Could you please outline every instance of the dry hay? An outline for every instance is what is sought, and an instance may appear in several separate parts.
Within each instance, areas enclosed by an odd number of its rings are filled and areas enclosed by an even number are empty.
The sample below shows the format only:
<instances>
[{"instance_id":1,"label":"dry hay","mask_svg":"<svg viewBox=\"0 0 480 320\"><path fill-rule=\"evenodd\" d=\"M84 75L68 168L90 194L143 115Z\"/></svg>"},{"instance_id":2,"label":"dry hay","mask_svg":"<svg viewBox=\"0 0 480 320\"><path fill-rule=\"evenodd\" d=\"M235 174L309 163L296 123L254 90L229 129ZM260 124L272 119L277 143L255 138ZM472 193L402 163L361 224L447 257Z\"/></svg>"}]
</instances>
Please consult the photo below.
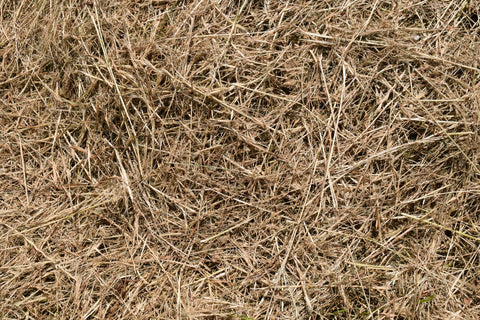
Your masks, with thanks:
<instances>
[{"instance_id":1,"label":"dry hay","mask_svg":"<svg viewBox=\"0 0 480 320\"><path fill-rule=\"evenodd\" d=\"M4 319L473 319L479 318L479 137L479 19L476 1L225 1L221 0L109 1L1 1L0 44L0 247L0 313Z\"/></svg>"}]
</instances>

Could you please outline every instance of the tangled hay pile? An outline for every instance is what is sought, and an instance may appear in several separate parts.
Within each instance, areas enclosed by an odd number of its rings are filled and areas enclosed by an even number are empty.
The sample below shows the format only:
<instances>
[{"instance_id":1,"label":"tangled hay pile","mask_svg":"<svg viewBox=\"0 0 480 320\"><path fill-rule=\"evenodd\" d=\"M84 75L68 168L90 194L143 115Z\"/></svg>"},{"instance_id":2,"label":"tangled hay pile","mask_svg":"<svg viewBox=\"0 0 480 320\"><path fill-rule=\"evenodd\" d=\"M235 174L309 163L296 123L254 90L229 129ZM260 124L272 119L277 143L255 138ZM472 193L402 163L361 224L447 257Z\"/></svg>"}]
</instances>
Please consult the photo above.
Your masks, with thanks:
<instances>
[{"instance_id":1,"label":"tangled hay pile","mask_svg":"<svg viewBox=\"0 0 480 320\"><path fill-rule=\"evenodd\" d=\"M0 2L0 313L4 319L476 319L480 316L479 244L480 240L480 116L480 21L476 1L279 1L191 0L109 1L38 0Z\"/></svg>"}]
</instances>

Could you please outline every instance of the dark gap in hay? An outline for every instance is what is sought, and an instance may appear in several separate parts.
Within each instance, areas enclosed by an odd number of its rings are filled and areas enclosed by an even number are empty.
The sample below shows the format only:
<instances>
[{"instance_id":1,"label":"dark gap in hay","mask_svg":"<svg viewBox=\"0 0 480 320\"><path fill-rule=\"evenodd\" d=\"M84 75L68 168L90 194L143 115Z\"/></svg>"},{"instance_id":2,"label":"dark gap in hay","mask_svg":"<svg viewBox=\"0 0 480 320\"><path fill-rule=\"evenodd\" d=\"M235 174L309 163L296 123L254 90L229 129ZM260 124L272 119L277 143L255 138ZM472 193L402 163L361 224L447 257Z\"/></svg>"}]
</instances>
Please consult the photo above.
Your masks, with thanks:
<instances>
[{"instance_id":1,"label":"dark gap in hay","mask_svg":"<svg viewBox=\"0 0 480 320\"><path fill-rule=\"evenodd\" d=\"M478 13L479 12L473 12L467 13L466 10L462 10L463 17L462 22L465 29L470 30L478 28L480 24L480 19Z\"/></svg>"},{"instance_id":2,"label":"dark gap in hay","mask_svg":"<svg viewBox=\"0 0 480 320\"><path fill-rule=\"evenodd\" d=\"M56 282L57 278L55 274L56 273L49 273L44 277L43 278L43 279L46 283L53 284Z\"/></svg>"},{"instance_id":3,"label":"dark gap in hay","mask_svg":"<svg viewBox=\"0 0 480 320\"><path fill-rule=\"evenodd\" d=\"M150 109L148 105L142 97L133 97L128 101L127 105L136 109L136 110L140 116L146 114L148 114Z\"/></svg>"},{"instance_id":4,"label":"dark gap in hay","mask_svg":"<svg viewBox=\"0 0 480 320\"><path fill-rule=\"evenodd\" d=\"M452 75L457 78L461 79L462 77L465 73L463 68L459 67L457 68L456 68Z\"/></svg>"},{"instance_id":5,"label":"dark gap in hay","mask_svg":"<svg viewBox=\"0 0 480 320\"><path fill-rule=\"evenodd\" d=\"M430 129L428 127L421 123L408 122L404 127L405 132L406 130L408 140L412 141L419 140L420 140L432 134L433 133L426 130Z\"/></svg>"},{"instance_id":6,"label":"dark gap in hay","mask_svg":"<svg viewBox=\"0 0 480 320\"><path fill-rule=\"evenodd\" d=\"M451 238L452 238L453 234L451 230L444 230L444 233L446 237Z\"/></svg>"},{"instance_id":7,"label":"dark gap in hay","mask_svg":"<svg viewBox=\"0 0 480 320\"><path fill-rule=\"evenodd\" d=\"M155 46L151 46L153 47L150 47L145 56L146 60L151 62L152 63L158 64L158 63L166 60L166 56L164 52L160 49L164 49L161 47ZM140 50L144 48L139 46L137 49ZM162 81L165 81L166 77L162 77ZM140 53L145 54L144 52L139 52L140 56ZM164 83L159 83L160 86Z\"/></svg>"}]
</instances>

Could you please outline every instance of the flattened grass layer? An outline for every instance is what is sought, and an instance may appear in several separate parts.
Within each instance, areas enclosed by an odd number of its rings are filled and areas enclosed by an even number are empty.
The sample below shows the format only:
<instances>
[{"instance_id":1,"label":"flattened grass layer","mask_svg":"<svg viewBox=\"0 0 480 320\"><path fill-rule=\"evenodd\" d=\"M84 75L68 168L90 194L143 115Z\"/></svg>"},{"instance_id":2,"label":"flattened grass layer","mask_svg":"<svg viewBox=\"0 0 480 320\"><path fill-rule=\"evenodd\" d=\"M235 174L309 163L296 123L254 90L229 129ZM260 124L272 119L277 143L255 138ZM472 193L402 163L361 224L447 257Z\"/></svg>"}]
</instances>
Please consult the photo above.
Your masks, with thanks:
<instances>
[{"instance_id":1,"label":"flattened grass layer","mask_svg":"<svg viewBox=\"0 0 480 320\"><path fill-rule=\"evenodd\" d=\"M0 13L0 315L9 319L479 319L480 172L479 91L480 24L476 2L434 1L226 1L214 0L170 1L2 1Z\"/></svg>"}]
</instances>

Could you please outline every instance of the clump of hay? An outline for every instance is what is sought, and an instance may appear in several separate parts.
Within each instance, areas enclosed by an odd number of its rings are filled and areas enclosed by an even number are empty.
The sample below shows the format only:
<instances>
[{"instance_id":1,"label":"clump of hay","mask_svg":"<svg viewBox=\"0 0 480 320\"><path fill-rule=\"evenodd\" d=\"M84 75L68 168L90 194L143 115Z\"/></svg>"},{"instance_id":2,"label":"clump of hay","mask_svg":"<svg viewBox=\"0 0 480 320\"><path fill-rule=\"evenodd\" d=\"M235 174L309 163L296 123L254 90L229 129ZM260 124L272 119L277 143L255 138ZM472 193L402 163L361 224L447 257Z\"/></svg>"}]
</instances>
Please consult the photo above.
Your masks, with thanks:
<instances>
[{"instance_id":1,"label":"clump of hay","mask_svg":"<svg viewBox=\"0 0 480 320\"><path fill-rule=\"evenodd\" d=\"M6 1L1 5L0 60L0 230L0 312L5 318L162 319L393 319L478 318L479 206L479 19L475 4L438 1L421 2L287 1L191 1Z\"/></svg>"}]
</instances>

